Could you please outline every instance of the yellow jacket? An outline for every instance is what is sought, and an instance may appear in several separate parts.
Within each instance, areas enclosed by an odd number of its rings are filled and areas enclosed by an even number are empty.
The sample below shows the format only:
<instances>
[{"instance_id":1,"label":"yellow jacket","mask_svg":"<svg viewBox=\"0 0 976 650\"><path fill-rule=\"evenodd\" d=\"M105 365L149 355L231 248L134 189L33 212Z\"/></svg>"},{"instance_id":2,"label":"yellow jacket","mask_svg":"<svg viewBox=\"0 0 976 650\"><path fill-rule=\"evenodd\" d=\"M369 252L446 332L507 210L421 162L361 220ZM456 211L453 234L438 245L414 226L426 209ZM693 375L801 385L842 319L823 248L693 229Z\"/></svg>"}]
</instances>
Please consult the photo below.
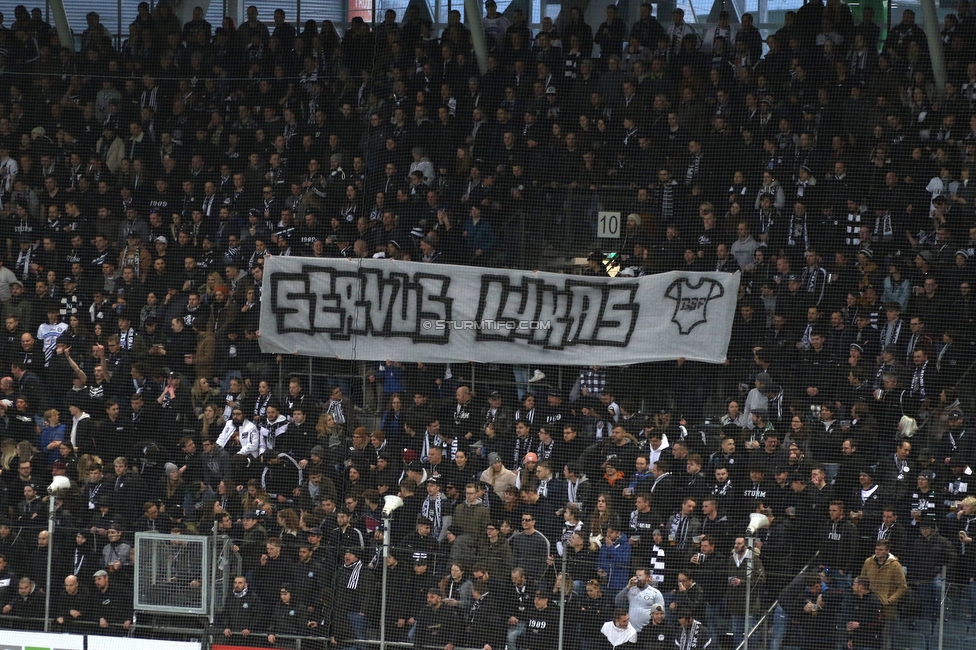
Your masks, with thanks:
<instances>
[{"instance_id":1,"label":"yellow jacket","mask_svg":"<svg viewBox=\"0 0 976 650\"><path fill-rule=\"evenodd\" d=\"M883 563L879 564L873 555L864 561L860 575L869 578L871 583L871 590L879 599L883 605L886 618L893 618L897 616L897 603L909 591L902 566L896 557L890 553Z\"/></svg>"}]
</instances>

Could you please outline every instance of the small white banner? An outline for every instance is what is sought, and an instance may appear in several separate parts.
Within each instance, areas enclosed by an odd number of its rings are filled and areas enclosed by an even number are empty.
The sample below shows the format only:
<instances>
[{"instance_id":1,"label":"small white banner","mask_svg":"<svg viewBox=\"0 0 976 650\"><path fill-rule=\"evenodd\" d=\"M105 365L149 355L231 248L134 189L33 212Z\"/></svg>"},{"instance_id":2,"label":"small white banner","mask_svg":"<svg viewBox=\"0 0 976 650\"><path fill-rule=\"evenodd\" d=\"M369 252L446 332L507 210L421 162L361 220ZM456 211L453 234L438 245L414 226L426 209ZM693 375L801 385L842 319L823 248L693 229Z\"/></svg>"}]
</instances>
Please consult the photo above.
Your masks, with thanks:
<instances>
[{"instance_id":1,"label":"small white banner","mask_svg":"<svg viewBox=\"0 0 976 650\"><path fill-rule=\"evenodd\" d=\"M4 650L22 650L29 648L36 650L42 649L47 650L84 650L84 643L85 637L78 635L5 630L0 631L0 647Z\"/></svg>"},{"instance_id":2,"label":"small white banner","mask_svg":"<svg viewBox=\"0 0 976 650\"><path fill-rule=\"evenodd\" d=\"M142 639L132 638L119 638L89 635L88 640L88 650L201 650L201 642L185 642Z\"/></svg>"}]
</instances>

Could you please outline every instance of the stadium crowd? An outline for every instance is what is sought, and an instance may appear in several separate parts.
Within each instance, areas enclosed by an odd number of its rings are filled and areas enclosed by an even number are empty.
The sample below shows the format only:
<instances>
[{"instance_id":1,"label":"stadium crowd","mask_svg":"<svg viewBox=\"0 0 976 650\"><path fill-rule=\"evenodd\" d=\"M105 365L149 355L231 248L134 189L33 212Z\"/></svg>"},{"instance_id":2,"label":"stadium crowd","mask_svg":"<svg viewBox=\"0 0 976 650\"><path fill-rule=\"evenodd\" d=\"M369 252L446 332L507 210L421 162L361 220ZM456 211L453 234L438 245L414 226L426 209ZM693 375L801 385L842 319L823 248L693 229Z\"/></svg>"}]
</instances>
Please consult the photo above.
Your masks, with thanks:
<instances>
[{"instance_id":1,"label":"stadium crowd","mask_svg":"<svg viewBox=\"0 0 976 650\"><path fill-rule=\"evenodd\" d=\"M341 38L331 21L293 26L279 8L268 26L251 6L245 22L212 28L199 10L182 26L169 3L143 4L121 47L92 12L78 52L63 46L40 10L17 6L10 28L0 18L0 300L4 325L0 387L0 624L30 628L43 616L48 545L54 545L52 616L58 630L88 622L118 634L132 626L133 532L226 533L242 563L217 628L234 642L283 645L300 633L348 647L377 635L381 565L390 579L385 638L425 646L552 650L562 626L566 648L700 648L742 640L747 605L757 615L779 599L774 637L799 648L881 649L897 620L935 621L943 580L976 610L976 498L968 488L976 453L960 386L974 357L975 185L968 184L976 150L976 19L962 0L941 31L946 84L936 88L925 34L908 8L885 37L867 6L859 19L839 0L807 2L764 39L749 14L700 29L670 5L641 5L639 21L628 27L610 5L605 22L588 26L577 8L533 34L518 9L506 17L488 0L483 23L490 51L482 74L457 10L438 37L412 4L401 24L392 10L373 28L355 17ZM741 295L724 366L676 362L614 368L581 365L560 385L558 368L478 366L483 391L472 391L470 366L284 358L260 352L258 318L265 260L273 255L389 259L533 269L545 265L544 253L592 251L597 212L609 206L629 216L616 248L592 252L587 275L606 275L605 252L625 277L670 271L742 272ZM178 599L202 588L198 560L174 550L171 576ZM46 489L53 476L66 475L75 487L56 498L55 535L48 538ZM759 511L771 522L748 548L745 525ZM404 501L385 527L382 506L390 494ZM394 549L384 561L384 532Z\"/></svg>"}]
</instances>

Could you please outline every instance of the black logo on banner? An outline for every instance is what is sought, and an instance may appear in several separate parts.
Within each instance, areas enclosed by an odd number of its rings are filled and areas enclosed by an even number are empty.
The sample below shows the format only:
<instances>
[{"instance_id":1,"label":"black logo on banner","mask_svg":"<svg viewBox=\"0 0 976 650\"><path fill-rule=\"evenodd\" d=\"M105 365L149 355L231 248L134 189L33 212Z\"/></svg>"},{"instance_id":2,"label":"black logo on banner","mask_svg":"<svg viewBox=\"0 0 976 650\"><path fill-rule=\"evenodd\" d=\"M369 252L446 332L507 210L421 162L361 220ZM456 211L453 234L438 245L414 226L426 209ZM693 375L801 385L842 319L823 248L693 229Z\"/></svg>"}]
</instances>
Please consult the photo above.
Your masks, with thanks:
<instances>
[{"instance_id":1,"label":"black logo on banner","mask_svg":"<svg viewBox=\"0 0 976 650\"><path fill-rule=\"evenodd\" d=\"M641 304L635 301L639 285L635 282L620 283L590 282L566 278L562 287L525 275L515 284L509 275L482 275L479 303L475 321L511 322L530 321L548 323L548 328L538 330L512 329L479 330L476 335L477 341L510 341L523 340L550 350L560 350L572 346L627 347L637 324Z\"/></svg>"},{"instance_id":2,"label":"black logo on banner","mask_svg":"<svg viewBox=\"0 0 976 650\"><path fill-rule=\"evenodd\" d=\"M675 306L671 321L679 326L680 335L689 335L698 325L707 323L707 308L710 301L723 297L725 292L721 282L707 278L700 278L697 284L692 284L688 278L683 277L674 281L665 291L664 297L675 301Z\"/></svg>"},{"instance_id":3,"label":"black logo on banner","mask_svg":"<svg viewBox=\"0 0 976 650\"><path fill-rule=\"evenodd\" d=\"M409 274L374 268L354 267L336 268L324 266L304 265L300 273L276 272L270 274L270 308L277 334L328 335L332 341L348 341L357 336L380 338L407 338L416 343L448 344L454 327L440 325L454 322L454 299L450 295L451 275L423 272ZM527 276L521 277L486 273L479 278L479 302L474 321L500 323L539 322L547 325L537 328L480 328L475 331L476 341L522 341L544 349L559 350L574 346L627 347L636 328L641 306L636 301L639 284L635 282L590 282L568 278L555 284Z\"/></svg>"},{"instance_id":4,"label":"black logo on banner","mask_svg":"<svg viewBox=\"0 0 976 650\"><path fill-rule=\"evenodd\" d=\"M451 281L450 276L420 272L411 275L366 268L343 270L318 266L303 266L301 273L276 272L271 275L271 310L275 317L277 333L327 334L334 341L348 341L354 336L369 335L382 338L406 337L415 342L445 344L449 343L450 329L438 330L422 327L426 323L437 320L451 320L453 299L447 296Z\"/></svg>"}]
</instances>

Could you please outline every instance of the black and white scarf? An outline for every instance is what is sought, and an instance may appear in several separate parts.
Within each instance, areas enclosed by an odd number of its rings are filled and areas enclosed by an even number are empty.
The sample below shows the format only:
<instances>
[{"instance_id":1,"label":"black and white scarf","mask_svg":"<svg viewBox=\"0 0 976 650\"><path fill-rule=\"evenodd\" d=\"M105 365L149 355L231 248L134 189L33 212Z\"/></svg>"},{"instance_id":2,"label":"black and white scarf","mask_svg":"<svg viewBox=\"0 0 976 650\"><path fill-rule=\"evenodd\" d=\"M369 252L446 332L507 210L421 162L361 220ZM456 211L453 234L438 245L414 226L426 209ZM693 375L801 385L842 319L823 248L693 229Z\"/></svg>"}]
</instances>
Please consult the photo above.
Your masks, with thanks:
<instances>
[{"instance_id":1,"label":"black and white scarf","mask_svg":"<svg viewBox=\"0 0 976 650\"><path fill-rule=\"evenodd\" d=\"M689 518L678 515L673 517L670 523L670 527L669 536L673 536L676 541L684 542L687 536L687 530L689 522Z\"/></svg>"},{"instance_id":2,"label":"black and white scarf","mask_svg":"<svg viewBox=\"0 0 976 650\"><path fill-rule=\"evenodd\" d=\"M960 442L962 438L966 433L964 429L956 434L950 430L946 430L946 435L948 435L948 439L953 453L958 451L960 444L957 440L956 436L958 435Z\"/></svg>"},{"instance_id":3,"label":"black and white scarf","mask_svg":"<svg viewBox=\"0 0 976 650\"><path fill-rule=\"evenodd\" d=\"M34 246L25 250L21 250L18 255L15 265L15 271L22 281L26 282L29 278L30 274L30 266L33 260L35 251Z\"/></svg>"},{"instance_id":4,"label":"black and white scarf","mask_svg":"<svg viewBox=\"0 0 976 650\"><path fill-rule=\"evenodd\" d=\"M806 215L800 216L794 214L790 216L789 223L788 245L793 246L803 246L804 251L809 249L809 240Z\"/></svg>"},{"instance_id":5,"label":"black and white scarf","mask_svg":"<svg viewBox=\"0 0 976 650\"><path fill-rule=\"evenodd\" d=\"M650 564L651 578L654 583L662 584L665 579L665 562L666 554L665 549L655 544L651 550Z\"/></svg>"},{"instance_id":6,"label":"black and white scarf","mask_svg":"<svg viewBox=\"0 0 976 650\"><path fill-rule=\"evenodd\" d=\"M439 537L443 526L442 509L442 504L444 500L441 496L434 498L429 497L423 501L421 509L422 516L432 521L431 534L435 539Z\"/></svg>"},{"instance_id":7,"label":"black and white scarf","mask_svg":"<svg viewBox=\"0 0 976 650\"><path fill-rule=\"evenodd\" d=\"M256 399L253 414L262 418L266 417L267 407L273 395L270 392L264 396L258 395Z\"/></svg>"},{"instance_id":8,"label":"black and white scarf","mask_svg":"<svg viewBox=\"0 0 976 650\"><path fill-rule=\"evenodd\" d=\"M911 384L911 390L912 394L919 397L924 400L926 396L925 382L924 375L929 362L927 361L919 367L918 365L912 375Z\"/></svg>"},{"instance_id":9,"label":"black and white scarf","mask_svg":"<svg viewBox=\"0 0 976 650\"><path fill-rule=\"evenodd\" d=\"M120 336L120 348L127 350L132 350L135 342L136 334L135 329L130 327L128 330L120 331L119 338Z\"/></svg>"},{"instance_id":10,"label":"black and white scarf","mask_svg":"<svg viewBox=\"0 0 976 650\"><path fill-rule=\"evenodd\" d=\"M899 319L894 323L888 322L882 329L881 335L882 347L884 349L891 345L897 344L903 324L903 319Z\"/></svg>"},{"instance_id":11,"label":"black and white scarf","mask_svg":"<svg viewBox=\"0 0 976 650\"><path fill-rule=\"evenodd\" d=\"M708 648L712 641L711 637L704 639L699 639L699 634L704 628L703 624L697 620L693 620L691 625L687 628L682 628L681 633L675 641L678 650L691 650Z\"/></svg>"},{"instance_id":12,"label":"black and white scarf","mask_svg":"<svg viewBox=\"0 0 976 650\"><path fill-rule=\"evenodd\" d=\"M524 457L531 452L535 441L529 436L522 438L516 436L513 447L513 456L514 463L513 467L517 468L521 467Z\"/></svg>"},{"instance_id":13,"label":"black and white scarf","mask_svg":"<svg viewBox=\"0 0 976 650\"><path fill-rule=\"evenodd\" d=\"M336 424L342 425L346 423L346 418L343 411L343 405L341 400L330 400L326 412L332 415Z\"/></svg>"},{"instance_id":14,"label":"black and white scarf","mask_svg":"<svg viewBox=\"0 0 976 650\"><path fill-rule=\"evenodd\" d=\"M225 420L230 420L231 418L234 405L238 403L240 399L240 393L236 394L229 392L225 397L225 406L223 414Z\"/></svg>"},{"instance_id":15,"label":"black and white scarf","mask_svg":"<svg viewBox=\"0 0 976 650\"><path fill-rule=\"evenodd\" d=\"M540 441L535 452L539 458L540 462L542 461L549 460L553 454L555 441L554 440L547 444ZM541 490L539 494L542 494Z\"/></svg>"},{"instance_id":16,"label":"black and white scarf","mask_svg":"<svg viewBox=\"0 0 976 650\"><path fill-rule=\"evenodd\" d=\"M84 563L87 558L87 554L83 552L80 548L76 548L74 553L73 570L72 575L78 576L81 575L81 571Z\"/></svg>"},{"instance_id":17,"label":"black and white scarf","mask_svg":"<svg viewBox=\"0 0 976 650\"><path fill-rule=\"evenodd\" d=\"M344 564L343 567L350 570L349 578L347 579L346 589L353 590L357 589L362 567L362 562L358 560L351 564Z\"/></svg>"}]
</instances>

